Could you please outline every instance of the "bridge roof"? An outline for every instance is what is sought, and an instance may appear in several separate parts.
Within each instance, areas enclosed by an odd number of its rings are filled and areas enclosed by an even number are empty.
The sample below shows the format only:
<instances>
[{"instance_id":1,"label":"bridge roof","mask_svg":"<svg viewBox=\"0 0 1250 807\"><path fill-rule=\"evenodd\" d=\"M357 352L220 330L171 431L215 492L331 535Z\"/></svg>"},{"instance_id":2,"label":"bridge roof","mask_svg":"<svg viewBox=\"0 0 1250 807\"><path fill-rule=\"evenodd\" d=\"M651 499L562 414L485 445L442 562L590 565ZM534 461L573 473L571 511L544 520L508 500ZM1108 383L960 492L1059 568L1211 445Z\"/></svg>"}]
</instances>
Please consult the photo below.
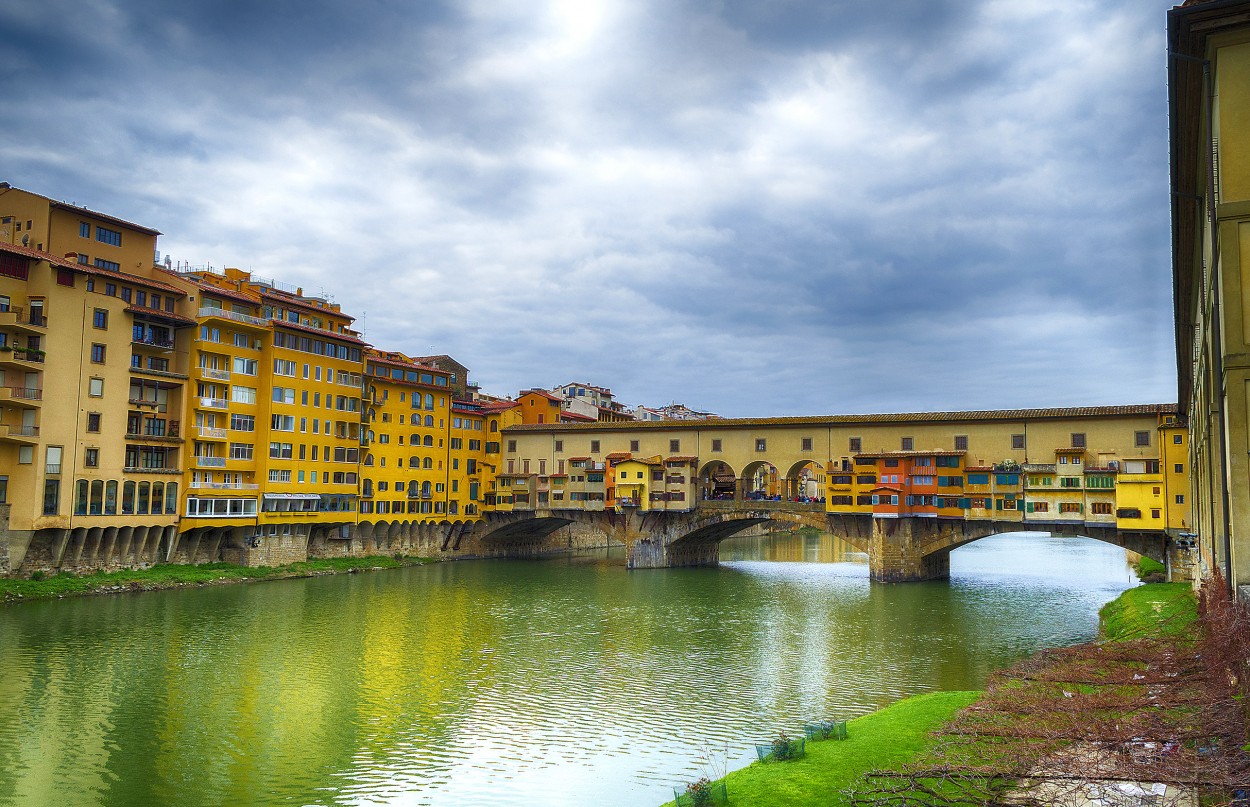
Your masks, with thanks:
<instances>
[{"instance_id":1,"label":"bridge roof","mask_svg":"<svg viewBox=\"0 0 1250 807\"><path fill-rule=\"evenodd\" d=\"M938 456L964 456L967 452L963 450L890 450L892 451L869 452L863 452L855 454L855 458L904 458Z\"/></svg>"},{"instance_id":2,"label":"bridge roof","mask_svg":"<svg viewBox=\"0 0 1250 807\"><path fill-rule=\"evenodd\" d=\"M910 413L853 414L761 418L727 418L693 421L683 420L603 422L576 424L534 424L509 426L504 431L582 431L703 430L732 429L755 426L766 427L800 427L847 424L934 423L1090 418L1170 414L1178 414L1176 403L1158 403L1109 406L996 410L976 410Z\"/></svg>"}]
</instances>

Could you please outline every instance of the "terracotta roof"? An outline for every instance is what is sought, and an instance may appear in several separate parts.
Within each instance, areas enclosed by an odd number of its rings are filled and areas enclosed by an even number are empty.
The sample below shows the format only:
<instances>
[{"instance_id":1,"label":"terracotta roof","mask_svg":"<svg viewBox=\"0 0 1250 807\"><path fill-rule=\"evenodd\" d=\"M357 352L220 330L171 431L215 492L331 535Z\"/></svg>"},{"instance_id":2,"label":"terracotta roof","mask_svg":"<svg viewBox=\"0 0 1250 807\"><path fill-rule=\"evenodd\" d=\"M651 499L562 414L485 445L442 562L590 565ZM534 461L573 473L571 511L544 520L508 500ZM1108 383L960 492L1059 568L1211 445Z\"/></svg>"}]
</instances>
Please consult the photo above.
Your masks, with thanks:
<instances>
[{"instance_id":1,"label":"terracotta roof","mask_svg":"<svg viewBox=\"0 0 1250 807\"><path fill-rule=\"evenodd\" d=\"M123 219L86 208L54 200L47 197L41 197L48 200L53 208L57 208L91 216L141 232L148 235L157 236L162 235L160 231L130 222ZM40 194L31 194L38 196Z\"/></svg>"},{"instance_id":2,"label":"terracotta roof","mask_svg":"<svg viewBox=\"0 0 1250 807\"><path fill-rule=\"evenodd\" d=\"M657 456L642 458L632 458L625 460L617 464L622 464L625 462L633 462L650 466L654 466L662 464L661 456L655 455Z\"/></svg>"},{"instance_id":3,"label":"terracotta roof","mask_svg":"<svg viewBox=\"0 0 1250 807\"><path fill-rule=\"evenodd\" d=\"M384 364L405 369L413 369L424 370L443 375L447 375L447 372L431 366L422 364L405 362L398 360L387 358L386 354L372 350L364 356L367 361Z\"/></svg>"},{"instance_id":4,"label":"terracotta roof","mask_svg":"<svg viewBox=\"0 0 1250 807\"><path fill-rule=\"evenodd\" d=\"M587 461L591 460L591 457L572 457L568 459L571 462L583 461Z\"/></svg>"},{"instance_id":5,"label":"terracotta roof","mask_svg":"<svg viewBox=\"0 0 1250 807\"><path fill-rule=\"evenodd\" d=\"M886 486L878 486L870 489L873 491L883 490L890 491L896 493L901 493L902 489L898 487Z\"/></svg>"},{"instance_id":6,"label":"terracotta roof","mask_svg":"<svg viewBox=\"0 0 1250 807\"><path fill-rule=\"evenodd\" d=\"M194 326L198 324L197 320L190 318L163 311L145 307L132 306L128 306L123 310L131 314L164 319L186 325Z\"/></svg>"},{"instance_id":7,"label":"terracotta roof","mask_svg":"<svg viewBox=\"0 0 1250 807\"><path fill-rule=\"evenodd\" d=\"M626 460L632 457L632 452L613 452L606 455L605 459L611 460L616 459Z\"/></svg>"},{"instance_id":8,"label":"terracotta roof","mask_svg":"<svg viewBox=\"0 0 1250 807\"><path fill-rule=\"evenodd\" d=\"M192 285L214 296L219 296L241 302L247 303L258 309L261 304L259 299L253 298L235 290L224 289L190 275L179 274L171 270L161 269L162 272Z\"/></svg>"},{"instance_id":9,"label":"terracotta roof","mask_svg":"<svg viewBox=\"0 0 1250 807\"><path fill-rule=\"evenodd\" d=\"M550 401L558 403L562 403L564 399L553 395L543 390L535 389L530 389L521 393L518 397L523 397L526 395L535 395L546 398Z\"/></svg>"},{"instance_id":10,"label":"terracotta roof","mask_svg":"<svg viewBox=\"0 0 1250 807\"><path fill-rule=\"evenodd\" d=\"M1055 453L1060 454L1083 454L1087 452L1087 449L1083 447L1063 447L1055 449Z\"/></svg>"},{"instance_id":11,"label":"terracotta roof","mask_svg":"<svg viewBox=\"0 0 1250 807\"><path fill-rule=\"evenodd\" d=\"M514 408L518 405L515 401L500 401L481 404L481 412L488 414L494 414Z\"/></svg>"},{"instance_id":12,"label":"terracotta roof","mask_svg":"<svg viewBox=\"0 0 1250 807\"><path fill-rule=\"evenodd\" d=\"M261 296L277 300L313 312L335 317L340 317L350 322L356 319L346 314L327 303L319 305L311 299L303 296L277 289L260 281L251 280L252 285L261 287L255 292Z\"/></svg>"},{"instance_id":13,"label":"terracotta roof","mask_svg":"<svg viewBox=\"0 0 1250 807\"><path fill-rule=\"evenodd\" d=\"M695 462L698 458L694 456L672 456L667 458L666 462Z\"/></svg>"},{"instance_id":14,"label":"terracotta roof","mask_svg":"<svg viewBox=\"0 0 1250 807\"><path fill-rule=\"evenodd\" d=\"M918 450L913 450L907 451L900 450L896 451L866 452L857 453L853 456L860 457L903 458L937 456L962 456L966 454L966 451L946 450L934 450L930 451Z\"/></svg>"},{"instance_id":15,"label":"terracotta roof","mask_svg":"<svg viewBox=\"0 0 1250 807\"><path fill-rule=\"evenodd\" d=\"M326 331L317 328L275 318L271 318L271 322L276 326L279 326L346 342L359 345L368 346L368 343L356 337L344 334Z\"/></svg>"},{"instance_id":16,"label":"terracotta roof","mask_svg":"<svg viewBox=\"0 0 1250 807\"><path fill-rule=\"evenodd\" d=\"M575 421L594 422L596 419L592 417L565 410L561 412L560 417L563 418L568 418Z\"/></svg>"},{"instance_id":17,"label":"terracotta roof","mask_svg":"<svg viewBox=\"0 0 1250 807\"><path fill-rule=\"evenodd\" d=\"M72 270L85 275L100 276L115 279L119 278L131 284L157 289L168 293L186 296L182 290L158 281L120 271L99 268L91 265L77 263L77 253L73 253L75 261L51 253L13 244L0 243L0 250L32 259L46 261L51 265Z\"/></svg>"},{"instance_id":18,"label":"terracotta roof","mask_svg":"<svg viewBox=\"0 0 1250 807\"><path fill-rule=\"evenodd\" d=\"M803 427L848 424L933 423L1091 418L1146 415L1177 414L1176 403L1105 406L1000 410L975 410L915 413L855 414L761 418L724 418L712 420L682 421L680 428L693 431L730 429L754 426ZM635 421L615 422L599 422L592 424L527 424L508 428L522 431L576 431L665 430L676 428L674 421Z\"/></svg>"}]
</instances>

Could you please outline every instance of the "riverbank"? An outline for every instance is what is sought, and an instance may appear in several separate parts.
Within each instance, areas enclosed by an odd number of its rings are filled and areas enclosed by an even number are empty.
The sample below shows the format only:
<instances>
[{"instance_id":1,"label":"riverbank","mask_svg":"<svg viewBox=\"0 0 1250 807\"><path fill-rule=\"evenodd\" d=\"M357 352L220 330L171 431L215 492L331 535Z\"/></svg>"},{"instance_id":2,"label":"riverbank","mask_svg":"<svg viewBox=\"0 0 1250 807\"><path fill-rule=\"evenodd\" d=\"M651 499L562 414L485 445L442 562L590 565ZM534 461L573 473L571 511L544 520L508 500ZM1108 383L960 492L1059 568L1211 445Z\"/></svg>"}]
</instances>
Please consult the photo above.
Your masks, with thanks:
<instances>
[{"instance_id":1,"label":"riverbank","mask_svg":"<svg viewBox=\"0 0 1250 807\"><path fill-rule=\"evenodd\" d=\"M438 561L433 558L400 555L317 559L274 567L244 567L226 563L216 563L196 565L160 564L145 569L95 573L80 575L65 572L47 577L37 574L29 578L0 578L0 601L6 604L50 599L172 589L268 580L300 578L422 565Z\"/></svg>"},{"instance_id":2,"label":"riverbank","mask_svg":"<svg viewBox=\"0 0 1250 807\"><path fill-rule=\"evenodd\" d=\"M806 757L786 763L756 763L729 773L724 779L731 804L742 806L832 804L847 804L846 791L863 784L866 772L895 770L924 759L939 740L934 733L952 723L962 711L975 704L979 710L994 710L993 699L980 692L935 692L906 698L881 710L848 722L848 739L808 742ZM1105 643L1131 642L1138 639L1183 637L1193 632L1198 618L1197 602L1192 587L1184 583L1155 583L1131 588L1100 609L1100 636Z\"/></svg>"},{"instance_id":3,"label":"riverbank","mask_svg":"<svg viewBox=\"0 0 1250 807\"><path fill-rule=\"evenodd\" d=\"M902 765L914 759L929 746L929 735L978 698L979 692L949 692L943 691L909 697L870 714L848 721L846 740L808 741L804 758L788 762L754 763L725 776L726 789L731 804L783 807L839 803L842 792L856 783L869 771Z\"/></svg>"}]
</instances>

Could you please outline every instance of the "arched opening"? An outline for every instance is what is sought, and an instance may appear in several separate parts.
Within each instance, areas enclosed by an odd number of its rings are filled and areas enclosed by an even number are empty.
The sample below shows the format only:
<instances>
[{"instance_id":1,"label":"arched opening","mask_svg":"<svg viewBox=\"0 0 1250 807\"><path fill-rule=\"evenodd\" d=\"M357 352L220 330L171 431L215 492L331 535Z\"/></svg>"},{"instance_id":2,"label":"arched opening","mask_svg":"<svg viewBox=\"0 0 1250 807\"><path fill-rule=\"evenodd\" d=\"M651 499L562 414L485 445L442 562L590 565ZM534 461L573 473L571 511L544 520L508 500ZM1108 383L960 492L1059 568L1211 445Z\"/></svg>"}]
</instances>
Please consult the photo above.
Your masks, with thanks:
<instances>
[{"instance_id":1,"label":"arched opening","mask_svg":"<svg viewBox=\"0 0 1250 807\"><path fill-rule=\"evenodd\" d=\"M699 494L701 500L731 500L735 498L735 490L736 476L733 468L723 461L712 461L705 464L699 473Z\"/></svg>"},{"instance_id":2,"label":"arched opening","mask_svg":"<svg viewBox=\"0 0 1250 807\"><path fill-rule=\"evenodd\" d=\"M824 470L817 462L809 460L799 460L789 470L784 481L783 496L787 501L798 502L824 502Z\"/></svg>"},{"instance_id":3,"label":"arched opening","mask_svg":"<svg viewBox=\"0 0 1250 807\"><path fill-rule=\"evenodd\" d=\"M761 460L752 463L744 469L738 481L741 497L746 500L779 500L782 496L784 480L776 467L769 462Z\"/></svg>"}]
</instances>

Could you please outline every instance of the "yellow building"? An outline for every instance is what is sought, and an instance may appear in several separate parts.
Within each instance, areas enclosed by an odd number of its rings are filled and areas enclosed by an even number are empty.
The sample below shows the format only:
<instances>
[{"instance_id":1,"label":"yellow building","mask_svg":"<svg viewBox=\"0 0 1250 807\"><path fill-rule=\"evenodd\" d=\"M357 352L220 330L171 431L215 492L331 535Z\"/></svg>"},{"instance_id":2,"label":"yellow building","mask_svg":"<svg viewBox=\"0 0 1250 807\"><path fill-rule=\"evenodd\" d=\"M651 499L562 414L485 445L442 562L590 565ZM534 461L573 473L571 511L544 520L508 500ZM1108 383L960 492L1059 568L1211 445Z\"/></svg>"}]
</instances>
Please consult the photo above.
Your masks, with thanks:
<instances>
[{"instance_id":1,"label":"yellow building","mask_svg":"<svg viewBox=\"0 0 1250 807\"><path fill-rule=\"evenodd\" d=\"M197 301L195 355L196 389L188 404L187 421L196 424L186 459L190 474L183 532L198 542L206 538L220 542L226 557L246 563L283 563L304 558L310 541L348 539L356 522L359 484L364 343L350 326L352 321L338 306L236 269L166 274L171 283L179 284Z\"/></svg>"},{"instance_id":2,"label":"yellow building","mask_svg":"<svg viewBox=\"0 0 1250 807\"><path fill-rule=\"evenodd\" d=\"M150 563L170 558L175 546L181 470L182 410L187 382L187 349L194 320L188 316L186 295L156 277L152 264L158 232L106 215L0 185L0 475L5 501L10 503L10 565L19 566L32 546L41 563L64 568L89 568Z\"/></svg>"},{"instance_id":3,"label":"yellow building","mask_svg":"<svg viewBox=\"0 0 1250 807\"><path fill-rule=\"evenodd\" d=\"M1190 521L1207 570L1218 565L1234 587L1250 585L1250 436L1246 422L1250 400L1250 2L1188 2L1168 14L1168 53L1173 273L1180 416L1188 422L1191 489L1185 506L1193 509Z\"/></svg>"}]
</instances>

